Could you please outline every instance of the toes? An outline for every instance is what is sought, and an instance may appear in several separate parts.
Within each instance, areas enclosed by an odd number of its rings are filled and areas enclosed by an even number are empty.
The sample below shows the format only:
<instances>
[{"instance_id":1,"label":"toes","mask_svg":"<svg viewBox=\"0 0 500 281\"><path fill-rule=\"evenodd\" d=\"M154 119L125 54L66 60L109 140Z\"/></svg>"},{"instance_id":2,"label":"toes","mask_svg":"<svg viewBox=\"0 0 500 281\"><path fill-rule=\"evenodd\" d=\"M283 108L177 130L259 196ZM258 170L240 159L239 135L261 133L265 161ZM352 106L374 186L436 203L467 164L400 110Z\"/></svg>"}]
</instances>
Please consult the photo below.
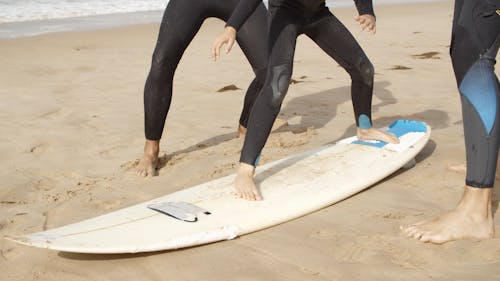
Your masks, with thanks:
<instances>
[{"instance_id":1,"label":"toes","mask_svg":"<svg viewBox=\"0 0 500 281\"><path fill-rule=\"evenodd\" d=\"M247 192L247 200L254 201L256 201L256 198L253 192L252 191L248 191L250 192Z\"/></svg>"},{"instance_id":2,"label":"toes","mask_svg":"<svg viewBox=\"0 0 500 281\"><path fill-rule=\"evenodd\" d=\"M235 197L240 198L244 198L242 192L241 192L237 190L238 191L234 191L233 194Z\"/></svg>"},{"instance_id":3,"label":"toes","mask_svg":"<svg viewBox=\"0 0 500 281\"><path fill-rule=\"evenodd\" d=\"M255 199L252 193L246 193L246 200L253 201L255 201Z\"/></svg>"},{"instance_id":4,"label":"toes","mask_svg":"<svg viewBox=\"0 0 500 281\"><path fill-rule=\"evenodd\" d=\"M436 244L442 244L449 241L454 240L443 232L434 233L436 232L429 232L422 235L422 236L420 240L423 242L431 243Z\"/></svg>"},{"instance_id":5,"label":"toes","mask_svg":"<svg viewBox=\"0 0 500 281\"><path fill-rule=\"evenodd\" d=\"M422 238L423 234L423 232L419 230L417 230L410 236L413 238L419 240Z\"/></svg>"},{"instance_id":6,"label":"toes","mask_svg":"<svg viewBox=\"0 0 500 281\"><path fill-rule=\"evenodd\" d=\"M152 177L156 175L155 174L156 170L155 169L151 167L152 168L148 169L147 173L146 173L148 177Z\"/></svg>"},{"instance_id":7,"label":"toes","mask_svg":"<svg viewBox=\"0 0 500 281\"><path fill-rule=\"evenodd\" d=\"M419 240L421 240L421 239L425 232L424 230L414 225L412 225L402 229L405 234L409 237Z\"/></svg>"},{"instance_id":8,"label":"toes","mask_svg":"<svg viewBox=\"0 0 500 281\"><path fill-rule=\"evenodd\" d=\"M259 194L254 194L256 200L259 201L263 200L262 196Z\"/></svg>"},{"instance_id":9,"label":"toes","mask_svg":"<svg viewBox=\"0 0 500 281\"><path fill-rule=\"evenodd\" d=\"M411 226L401 227L401 228L404 233L409 236L412 236L417 229L414 225L409 225Z\"/></svg>"},{"instance_id":10,"label":"toes","mask_svg":"<svg viewBox=\"0 0 500 281\"><path fill-rule=\"evenodd\" d=\"M137 170L137 175L142 177L146 177L147 174L144 170L140 169L141 170Z\"/></svg>"},{"instance_id":11,"label":"toes","mask_svg":"<svg viewBox=\"0 0 500 281\"><path fill-rule=\"evenodd\" d=\"M239 190L236 192L237 196L237 197L250 201L258 201L262 200L262 197L258 192L245 190Z\"/></svg>"},{"instance_id":12,"label":"toes","mask_svg":"<svg viewBox=\"0 0 500 281\"><path fill-rule=\"evenodd\" d=\"M400 141L398 137L392 134L389 135L391 140L390 142L394 144L398 144Z\"/></svg>"}]
</instances>

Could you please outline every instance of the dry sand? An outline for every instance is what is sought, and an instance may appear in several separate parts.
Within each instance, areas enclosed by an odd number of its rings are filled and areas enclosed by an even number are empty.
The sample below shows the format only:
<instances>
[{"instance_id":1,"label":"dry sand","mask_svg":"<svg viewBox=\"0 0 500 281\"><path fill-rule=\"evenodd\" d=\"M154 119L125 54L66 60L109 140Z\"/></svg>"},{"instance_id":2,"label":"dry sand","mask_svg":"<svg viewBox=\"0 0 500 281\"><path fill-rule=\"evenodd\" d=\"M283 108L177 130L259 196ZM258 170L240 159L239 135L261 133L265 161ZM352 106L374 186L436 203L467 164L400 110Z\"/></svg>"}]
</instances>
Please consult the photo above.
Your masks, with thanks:
<instances>
[{"instance_id":1,"label":"dry sand","mask_svg":"<svg viewBox=\"0 0 500 281\"><path fill-rule=\"evenodd\" d=\"M158 178L139 179L131 169L144 148L142 91L158 29L158 24L85 32L71 32L0 41L0 236L29 233L78 221L150 199L234 172L242 143L235 132L245 90L217 92L222 87L233 84L242 89L246 88L252 77L251 69L238 48L217 63L210 61L209 50L212 40L224 26L221 21L210 19L205 24L185 54L175 76L174 98L162 141L162 160ZM465 175L448 171L447 165L465 162L460 104L448 52L452 15L452 1L445 2L377 7L378 23L376 36L360 32L353 19L356 9L338 9L336 13L358 39L376 67L376 78L373 116L375 125L382 127L398 117L424 120L433 127L432 139L418 158L416 167L396 174L369 189L338 204L296 220L230 241L177 251L132 255L92 255L70 254L21 246L4 239L0 240L0 280L52 280L61 281L90 280L312 280L500 280L500 237L485 241L458 241L439 246L420 243L400 235L399 226L431 217L453 207L461 195ZM323 145L354 133L352 106L350 100L348 75L305 36L298 41L293 78L301 83L292 84L279 117L288 123L273 133L264 151L262 163ZM497 213L499 196L496 191L493 210ZM437 52L428 56L415 56L429 52ZM495 221L499 230L500 220L498 215Z\"/></svg>"}]
</instances>

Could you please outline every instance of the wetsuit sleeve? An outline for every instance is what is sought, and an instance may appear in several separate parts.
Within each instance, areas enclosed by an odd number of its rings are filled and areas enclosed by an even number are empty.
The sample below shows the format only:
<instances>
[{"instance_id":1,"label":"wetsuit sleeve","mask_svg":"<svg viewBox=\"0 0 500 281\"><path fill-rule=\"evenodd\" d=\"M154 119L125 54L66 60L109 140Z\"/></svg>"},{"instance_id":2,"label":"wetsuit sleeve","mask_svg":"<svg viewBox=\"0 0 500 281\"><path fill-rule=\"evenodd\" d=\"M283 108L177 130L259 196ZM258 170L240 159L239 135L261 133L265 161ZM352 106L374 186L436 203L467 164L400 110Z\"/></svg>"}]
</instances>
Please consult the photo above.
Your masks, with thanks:
<instances>
[{"instance_id":1,"label":"wetsuit sleeve","mask_svg":"<svg viewBox=\"0 0 500 281\"><path fill-rule=\"evenodd\" d=\"M241 29L240 28L250 16L256 9L258 5L263 1L261 0L240 0L238 4L232 13L226 24L226 26L230 26L236 29L237 30Z\"/></svg>"},{"instance_id":2,"label":"wetsuit sleeve","mask_svg":"<svg viewBox=\"0 0 500 281\"><path fill-rule=\"evenodd\" d=\"M372 0L354 0L356 7L358 11L359 15L368 14L375 16L373 7Z\"/></svg>"}]
</instances>

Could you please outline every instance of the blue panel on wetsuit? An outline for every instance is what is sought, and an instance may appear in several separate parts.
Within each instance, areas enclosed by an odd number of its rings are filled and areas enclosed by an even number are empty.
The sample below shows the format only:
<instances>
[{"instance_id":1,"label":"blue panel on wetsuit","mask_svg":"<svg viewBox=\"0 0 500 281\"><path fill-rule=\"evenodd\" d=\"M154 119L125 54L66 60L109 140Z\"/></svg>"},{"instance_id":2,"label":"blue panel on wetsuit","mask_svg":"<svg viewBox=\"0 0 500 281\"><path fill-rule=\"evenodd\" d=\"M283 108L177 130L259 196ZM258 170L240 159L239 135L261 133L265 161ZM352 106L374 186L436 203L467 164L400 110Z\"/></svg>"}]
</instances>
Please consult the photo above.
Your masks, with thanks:
<instances>
[{"instance_id":1,"label":"blue panel on wetsuit","mask_svg":"<svg viewBox=\"0 0 500 281\"><path fill-rule=\"evenodd\" d=\"M488 134L490 134L494 124L496 115L497 105L496 92L497 80L489 62L484 59L480 59L471 67L463 79L459 89L462 94L468 99L475 108L482 120Z\"/></svg>"},{"instance_id":2,"label":"blue panel on wetsuit","mask_svg":"<svg viewBox=\"0 0 500 281\"><path fill-rule=\"evenodd\" d=\"M368 116L364 114L361 114L358 119L358 127L361 129L368 129L372 127L371 121L370 120Z\"/></svg>"},{"instance_id":3,"label":"blue panel on wetsuit","mask_svg":"<svg viewBox=\"0 0 500 281\"><path fill-rule=\"evenodd\" d=\"M408 133L415 132L426 132L427 130L426 124L422 122L414 120L397 120L390 125L389 126L387 132L391 133L395 135L399 138L404 135ZM377 147L381 148L388 144L382 141L369 141L371 142L366 141L358 140L353 142L353 144L359 144Z\"/></svg>"},{"instance_id":4,"label":"blue panel on wetsuit","mask_svg":"<svg viewBox=\"0 0 500 281\"><path fill-rule=\"evenodd\" d=\"M256 159L254 163L254 167L257 167L260 160L260 154L259 154Z\"/></svg>"}]
</instances>

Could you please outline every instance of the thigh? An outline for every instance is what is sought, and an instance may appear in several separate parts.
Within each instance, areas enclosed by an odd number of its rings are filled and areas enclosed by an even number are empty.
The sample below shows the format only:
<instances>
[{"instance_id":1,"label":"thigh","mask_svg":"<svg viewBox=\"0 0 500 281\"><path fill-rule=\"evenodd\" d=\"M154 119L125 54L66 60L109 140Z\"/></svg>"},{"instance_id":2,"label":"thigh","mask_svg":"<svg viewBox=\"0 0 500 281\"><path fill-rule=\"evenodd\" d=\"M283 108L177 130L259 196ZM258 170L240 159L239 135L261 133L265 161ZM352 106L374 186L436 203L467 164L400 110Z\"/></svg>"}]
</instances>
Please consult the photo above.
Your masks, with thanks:
<instances>
[{"instance_id":1,"label":"thigh","mask_svg":"<svg viewBox=\"0 0 500 281\"><path fill-rule=\"evenodd\" d=\"M254 70L264 69L267 65L267 43L268 21L267 11L264 5L262 3L240 29L237 34L237 40L240 47Z\"/></svg>"},{"instance_id":2,"label":"thigh","mask_svg":"<svg viewBox=\"0 0 500 281\"><path fill-rule=\"evenodd\" d=\"M450 50L454 69L458 84L460 84L464 76L472 65L489 49L490 49L500 33L500 16L496 12L500 7L500 0L468 0L466 1L456 1L452 34L452 40ZM497 54L498 45L493 53Z\"/></svg>"},{"instance_id":3,"label":"thigh","mask_svg":"<svg viewBox=\"0 0 500 281\"><path fill-rule=\"evenodd\" d=\"M294 20L292 15L285 9L278 8L274 8L269 11L269 30L268 35L267 50L269 57L268 67L270 68L274 66L286 64L292 66L295 52L297 36L298 36L298 25Z\"/></svg>"},{"instance_id":4,"label":"thigh","mask_svg":"<svg viewBox=\"0 0 500 281\"><path fill-rule=\"evenodd\" d=\"M311 38L318 46L343 67L347 69L355 67L360 63L360 58L365 58L366 56L364 52L356 40L347 28L332 14L329 11L327 14L317 21L307 26L304 33Z\"/></svg>"},{"instance_id":5,"label":"thigh","mask_svg":"<svg viewBox=\"0 0 500 281\"><path fill-rule=\"evenodd\" d=\"M205 6L203 4L204 1L184 0L170 0L165 10L160 26L157 43L156 41L155 54L156 60L161 60L164 58L179 60L185 50L200 28L203 22L206 18Z\"/></svg>"}]
</instances>

